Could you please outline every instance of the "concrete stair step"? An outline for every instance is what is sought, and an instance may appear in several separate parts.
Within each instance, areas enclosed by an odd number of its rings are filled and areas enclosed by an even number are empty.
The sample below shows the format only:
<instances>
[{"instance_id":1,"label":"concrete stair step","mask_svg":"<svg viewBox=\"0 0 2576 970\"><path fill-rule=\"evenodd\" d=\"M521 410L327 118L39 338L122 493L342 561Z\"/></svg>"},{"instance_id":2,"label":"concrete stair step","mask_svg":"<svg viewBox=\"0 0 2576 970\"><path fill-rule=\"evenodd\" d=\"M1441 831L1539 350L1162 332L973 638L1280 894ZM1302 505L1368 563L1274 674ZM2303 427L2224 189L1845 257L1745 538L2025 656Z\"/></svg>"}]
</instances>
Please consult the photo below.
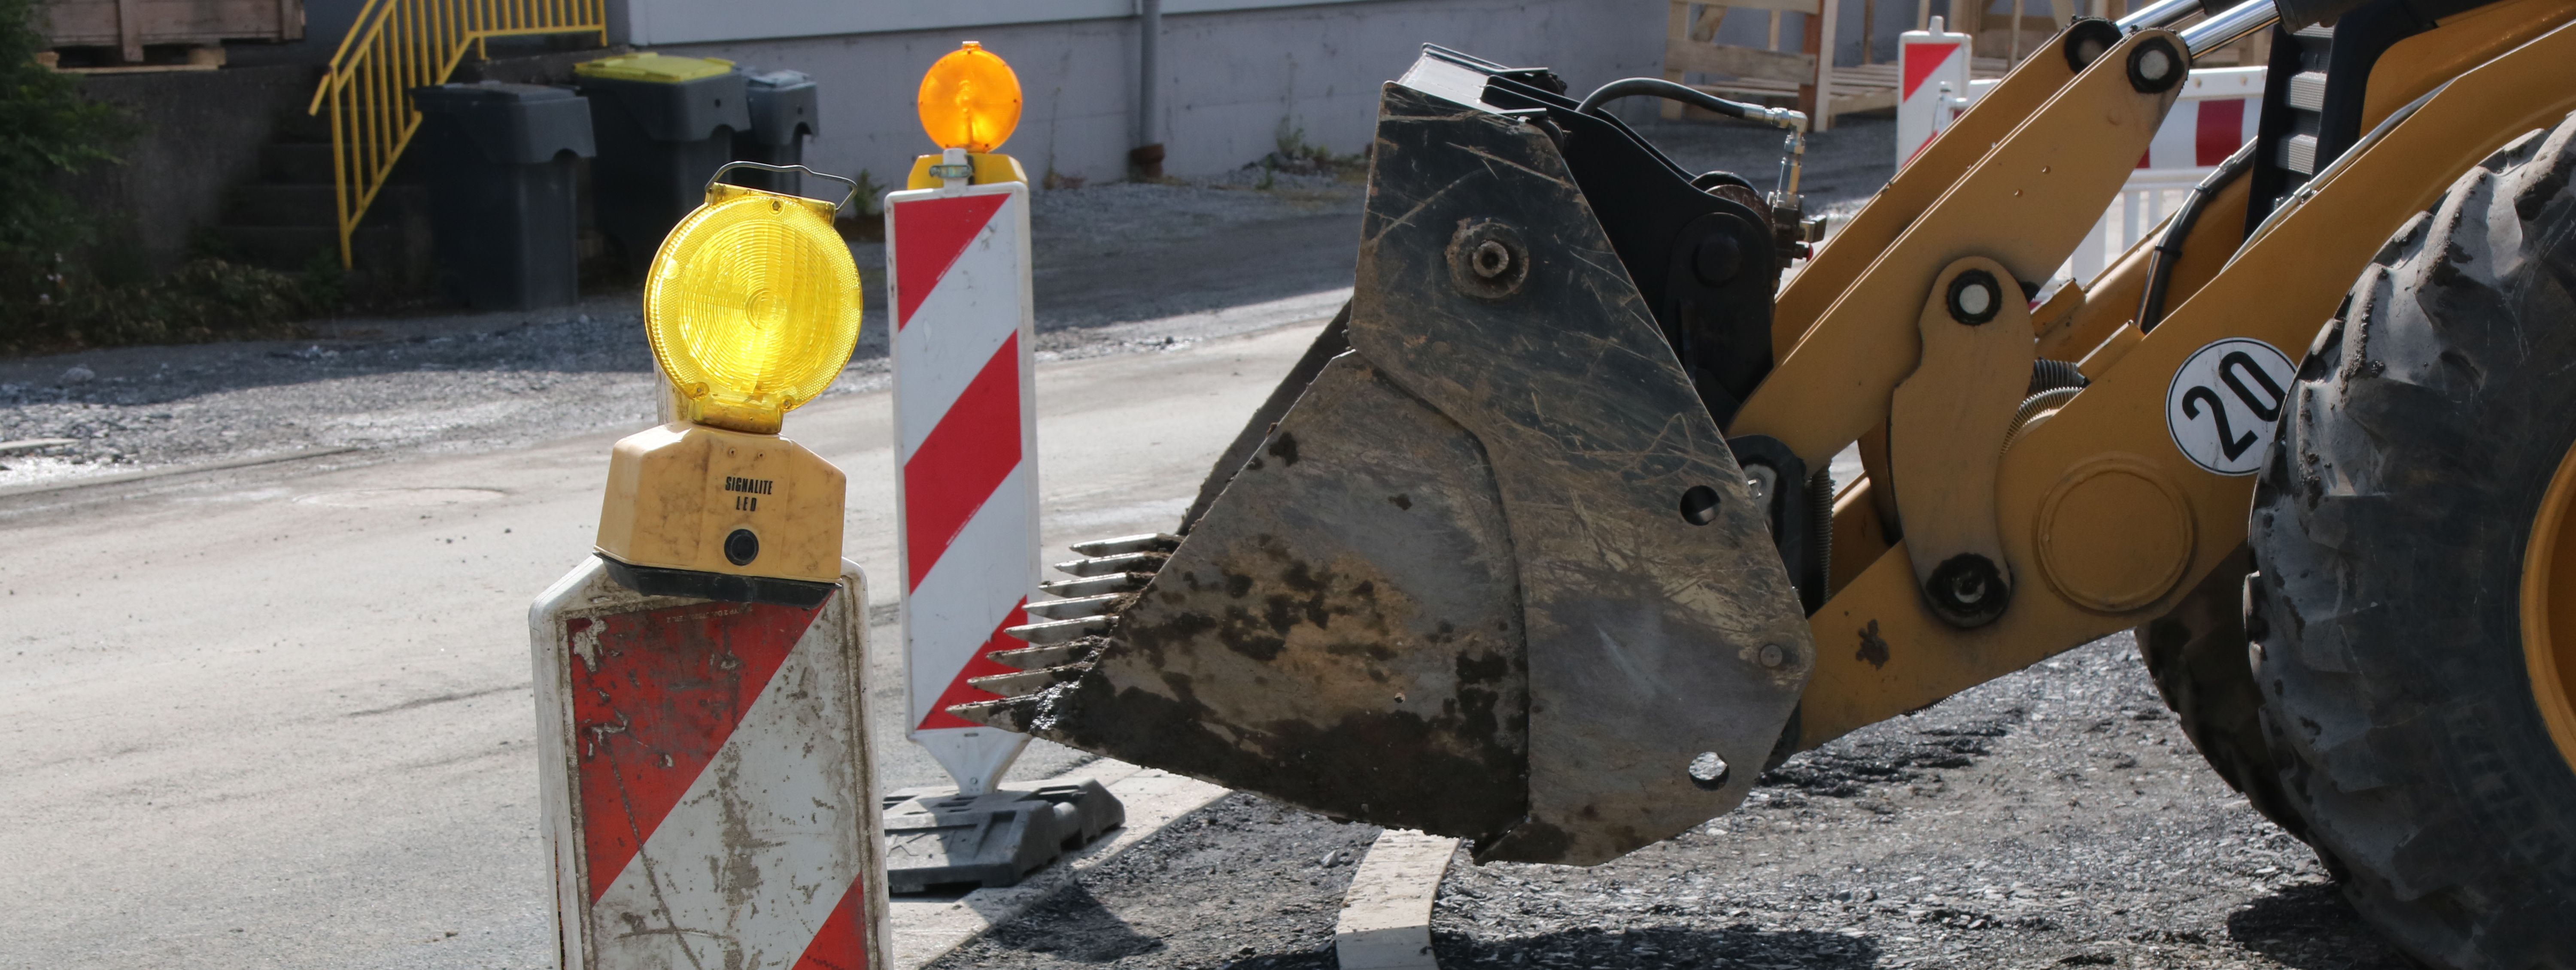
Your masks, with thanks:
<instances>
[{"instance_id":1,"label":"concrete stair step","mask_svg":"<svg viewBox=\"0 0 2576 970\"><path fill-rule=\"evenodd\" d=\"M337 263L338 246L336 232L325 228L269 226L220 226L212 230L216 251L228 261L294 273L324 262ZM391 284L400 289L417 289L425 285L432 261L426 232L410 232L398 225L370 225L361 227L351 239L355 260L354 273L368 285Z\"/></svg>"},{"instance_id":2,"label":"concrete stair step","mask_svg":"<svg viewBox=\"0 0 2576 970\"><path fill-rule=\"evenodd\" d=\"M331 147L326 143L299 142L295 143L272 143L261 147L260 178L264 183L330 186L334 179Z\"/></svg>"},{"instance_id":3,"label":"concrete stair step","mask_svg":"<svg viewBox=\"0 0 2576 970\"><path fill-rule=\"evenodd\" d=\"M212 230L219 252L227 259L245 264L283 270L298 270L310 264L320 254L336 259L337 247L337 232L329 227L223 225Z\"/></svg>"},{"instance_id":4,"label":"concrete stair step","mask_svg":"<svg viewBox=\"0 0 2576 970\"><path fill-rule=\"evenodd\" d=\"M330 228L337 226L338 212L335 192L330 184L287 184L255 183L235 188L225 212L224 224L236 226L312 227Z\"/></svg>"},{"instance_id":5,"label":"concrete stair step","mask_svg":"<svg viewBox=\"0 0 2576 970\"><path fill-rule=\"evenodd\" d=\"M303 269L318 251L336 255L338 239L330 186L252 185L236 191L236 215L264 215L270 218L229 218L212 230L223 255L240 262L286 270ZM383 190L351 240L362 271L370 261L411 266L428 259L427 192L420 186L390 185ZM249 211L281 198L321 216L320 220L300 223L277 218L278 208Z\"/></svg>"},{"instance_id":6,"label":"concrete stair step","mask_svg":"<svg viewBox=\"0 0 2576 970\"><path fill-rule=\"evenodd\" d=\"M308 115L300 111L292 112L280 121L272 137L277 143L300 144L328 144L331 139L331 128L327 105L323 113L316 115Z\"/></svg>"}]
</instances>

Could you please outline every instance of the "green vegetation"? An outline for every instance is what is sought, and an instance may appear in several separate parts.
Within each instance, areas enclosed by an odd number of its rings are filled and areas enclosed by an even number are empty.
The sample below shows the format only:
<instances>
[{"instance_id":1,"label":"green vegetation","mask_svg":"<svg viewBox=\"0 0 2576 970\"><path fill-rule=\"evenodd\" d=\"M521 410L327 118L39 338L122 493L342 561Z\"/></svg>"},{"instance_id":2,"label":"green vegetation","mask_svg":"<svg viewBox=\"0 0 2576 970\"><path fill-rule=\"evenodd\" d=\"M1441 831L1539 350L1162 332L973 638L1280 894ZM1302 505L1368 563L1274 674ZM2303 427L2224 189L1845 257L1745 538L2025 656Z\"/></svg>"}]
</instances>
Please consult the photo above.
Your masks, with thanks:
<instances>
[{"instance_id":1,"label":"green vegetation","mask_svg":"<svg viewBox=\"0 0 2576 970\"><path fill-rule=\"evenodd\" d=\"M75 285L67 273L45 273L58 292L38 292L33 300L0 300L0 354L41 353L89 347L291 337L301 334L299 323L338 305L336 260L328 261L328 271L292 274L200 257L154 280L122 285Z\"/></svg>"},{"instance_id":2,"label":"green vegetation","mask_svg":"<svg viewBox=\"0 0 2576 970\"><path fill-rule=\"evenodd\" d=\"M1329 174L1344 182L1360 182L1366 180L1367 156L1365 152L1343 156L1334 154L1326 147L1308 142L1303 127L1283 116L1274 135L1275 150L1256 162L1264 174L1254 188L1268 190L1275 187L1275 173L1286 172L1298 174Z\"/></svg>"},{"instance_id":3,"label":"green vegetation","mask_svg":"<svg viewBox=\"0 0 2576 970\"><path fill-rule=\"evenodd\" d=\"M0 252L16 256L46 252L78 239L82 228L72 203L60 186L65 175L114 161L113 150L131 135L127 121L111 107L81 99L74 79L36 63L35 56L45 45L35 22L35 0L0 0L0 182L9 188L0 194Z\"/></svg>"},{"instance_id":4,"label":"green vegetation","mask_svg":"<svg viewBox=\"0 0 2576 970\"><path fill-rule=\"evenodd\" d=\"M83 98L76 77L55 72L34 60L46 44L36 25L36 0L0 0L0 354L38 353L79 347L293 335L294 323L340 302L336 262L295 275L202 258L155 278L110 284L92 267L109 261L96 252L96 237L68 188L78 176L118 163L116 152L134 136L133 123L119 109Z\"/></svg>"}]
</instances>

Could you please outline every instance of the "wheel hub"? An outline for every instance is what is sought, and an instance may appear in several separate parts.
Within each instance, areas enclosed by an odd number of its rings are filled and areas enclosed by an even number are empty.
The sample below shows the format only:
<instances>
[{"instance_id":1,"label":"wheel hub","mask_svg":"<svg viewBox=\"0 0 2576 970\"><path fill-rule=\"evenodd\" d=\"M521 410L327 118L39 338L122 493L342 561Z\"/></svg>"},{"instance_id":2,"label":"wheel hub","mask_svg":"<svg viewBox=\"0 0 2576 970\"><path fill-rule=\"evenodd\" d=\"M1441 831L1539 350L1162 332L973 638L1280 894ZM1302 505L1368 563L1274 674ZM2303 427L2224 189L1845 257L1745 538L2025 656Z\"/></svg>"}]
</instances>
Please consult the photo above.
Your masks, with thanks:
<instances>
[{"instance_id":1,"label":"wheel hub","mask_svg":"<svg viewBox=\"0 0 2576 970\"><path fill-rule=\"evenodd\" d=\"M2576 513L2576 449L2571 449L2561 460L2536 514L2525 555L2520 594L2524 649L2534 699L2563 758L2576 770Z\"/></svg>"}]
</instances>

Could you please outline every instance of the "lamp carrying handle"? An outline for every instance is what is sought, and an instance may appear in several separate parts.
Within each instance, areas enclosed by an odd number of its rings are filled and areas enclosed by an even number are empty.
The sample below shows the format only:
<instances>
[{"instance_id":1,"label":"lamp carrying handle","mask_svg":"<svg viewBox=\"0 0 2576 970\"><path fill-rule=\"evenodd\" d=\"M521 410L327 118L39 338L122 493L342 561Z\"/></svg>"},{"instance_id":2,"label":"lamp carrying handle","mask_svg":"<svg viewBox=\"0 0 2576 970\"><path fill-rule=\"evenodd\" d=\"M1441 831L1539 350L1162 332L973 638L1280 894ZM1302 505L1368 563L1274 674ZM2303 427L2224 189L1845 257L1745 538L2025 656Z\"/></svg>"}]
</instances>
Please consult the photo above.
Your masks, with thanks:
<instances>
[{"instance_id":1,"label":"lamp carrying handle","mask_svg":"<svg viewBox=\"0 0 2576 970\"><path fill-rule=\"evenodd\" d=\"M835 213L845 210L855 198L859 190L858 183L851 179L817 171L802 165L777 165L747 161L731 161L718 168L706 185L710 191L722 181L726 173L738 169L752 169L783 174L801 174L840 183L849 187L849 191L841 201L835 205Z\"/></svg>"}]
</instances>

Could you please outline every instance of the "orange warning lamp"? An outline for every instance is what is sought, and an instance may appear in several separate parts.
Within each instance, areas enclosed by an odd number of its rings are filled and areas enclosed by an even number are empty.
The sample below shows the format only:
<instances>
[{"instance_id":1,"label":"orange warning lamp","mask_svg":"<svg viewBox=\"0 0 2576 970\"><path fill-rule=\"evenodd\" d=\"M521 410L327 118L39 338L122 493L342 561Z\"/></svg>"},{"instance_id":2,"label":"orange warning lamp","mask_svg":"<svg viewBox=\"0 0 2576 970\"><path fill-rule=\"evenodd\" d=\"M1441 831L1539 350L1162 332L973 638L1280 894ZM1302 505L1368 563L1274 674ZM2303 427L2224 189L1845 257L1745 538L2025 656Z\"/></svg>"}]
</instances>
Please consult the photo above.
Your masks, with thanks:
<instances>
[{"instance_id":1,"label":"orange warning lamp","mask_svg":"<svg viewBox=\"0 0 2576 970\"><path fill-rule=\"evenodd\" d=\"M960 48L943 56L926 72L917 99L917 112L930 138L944 149L959 149L976 154L990 153L1013 135L1022 110L1021 89L1013 71L1001 57L981 48L977 42L965 41Z\"/></svg>"},{"instance_id":2,"label":"orange warning lamp","mask_svg":"<svg viewBox=\"0 0 2576 970\"><path fill-rule=\"evenodd\" d=\"M1013 134L1022 110L1021 90L1015 74L1003 59L969 40L940 58L926 71L915 105L926 132L943 151L918 158L907 180L908 190L1027 181L1025 170L1012 158L994 151Z\"/></svg>"}]
</instances>

